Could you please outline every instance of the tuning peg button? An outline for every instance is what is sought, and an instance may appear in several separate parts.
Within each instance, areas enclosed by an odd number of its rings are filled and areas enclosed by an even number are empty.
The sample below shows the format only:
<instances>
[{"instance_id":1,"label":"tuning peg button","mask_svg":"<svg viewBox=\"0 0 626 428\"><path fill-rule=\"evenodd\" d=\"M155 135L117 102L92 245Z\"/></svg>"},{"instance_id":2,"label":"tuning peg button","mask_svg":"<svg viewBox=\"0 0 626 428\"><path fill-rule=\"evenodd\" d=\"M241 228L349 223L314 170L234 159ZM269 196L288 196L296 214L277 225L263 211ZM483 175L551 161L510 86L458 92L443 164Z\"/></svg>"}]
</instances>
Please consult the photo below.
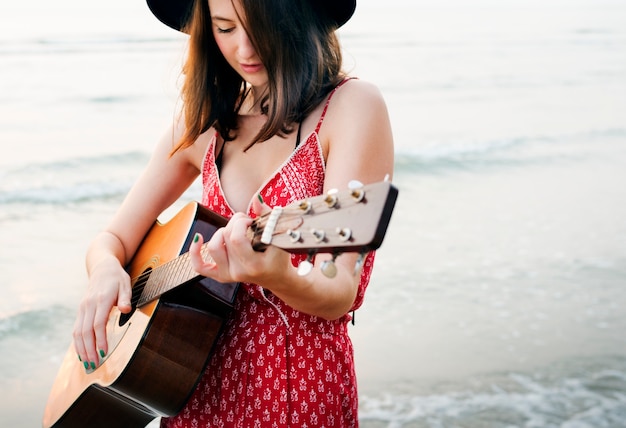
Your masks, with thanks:
<instances>
[{"instance_id":1,"label":"tuning peg button","mask_svg":"<svg viewBox=\"0 0 626 428\"><path fill-rule=\"evenodd\" d=\"M354 273L355 275L359 273L359 272L363 266L365 257L366 257L366 253L360 253L355 264L354 271Z\"/></svg>"},{"instance_id":2,"label":"tuning peg button","mask_svg":"<svg viewBox=\"0 0 626 428\"><path fill-rule=\"evenodd\" d=\"M301 239L301 232L297 230L294 230L290 229L286 232L290 239L292 243L295 243L300 241Z\"/></svg>"},{"instance_id":3,"label":"tuning peg button","mask_svg":"<svg viewBox=\"0 0 626 428\"><path fill-rule=\"evenodd\" d=\"M299 207L303 212L304 214L308 214L311 210L312 209L312 205L310 201L306 200L300 203Z\"/></svg>"},{"instance_id":4,"label":"tuning peg button","mask_svg":"<svg viewBox=\"0 0 626 428\"><path fill-rule=\"evenodd\" d=\"M335 263L334 260L327 260L322 263L321 268L322 273L328 278L334 278L337 274L337 268Z\"/></svg>"},{"instance_id":5,"label":"tuning peg button","mask_svg":"<svg viewBox=\"0 0 626 428\"><path fill-rule=\"evenodd\" d=\"M325 240L326 236L325 232L324 230L316 229L311 229L311 233L315 239L316 242L319 243Z\"/></svg>"},{"instance_id":6,"label":"tuning peg button","mask_svg":"<svg viewBox=\"0 0 626 428\"><path fill-rule=\"evenodd\" d=\"M352 236L352 232L350 228L337 228L336 231L339 237L339 238L342 242L346 242L350 240Z\"/></svg>"},{"instance_id":7,"label":"tuning peg button","mask_svg":"<svg viewBox=\"0 0 626 428\"><path fill-rule=\"evenodd\" d=\"M357 180L352 180L348 183L348 187L351 192L352 197L358 202L361 202L364 198L365 194L364 187L363 183Z\"/></svg>"},{"instance_id":8,"label":"tuning peg button","mask_svg":"<svg viewBox=\"0 0 626 428\"><path fill-rule=\"evenodd\" d=\"M313 265L312 263L307 260L303 260L298 266L297 270L297 274L302 277L306 276L312 271Z\"/></svg>"},{"instance_id":9,"label":"tuning peg button","mask_svg":"<svg viewBox=\"0 0 626 428\"><path fill-rule=\"evenodd\" d=\"M337 193L338 195L338 190L336 189L330 189L327 193L327 195L324 201L330 209L331 208L336 208L338 204L338 198Z\"/></svg>"},{"instance_id":10,"label":"tuning peg button","mask_svg":"<svg viewBox=\"0 0 626 428\"><path fill-rule=\"evenodd\" d=\"M349 180L348 186L349 190L356 190L361 189L364 187L363 183L357 180L351 180L350 182Z\"/></svg>"},{"instance_id":11,"label":"tuning peg button","mask_svg":"<svg viewBox=\"0 0 626 428\"><path fill-rule=\"evenodd\" d=\"M311 272L313 268L313 264L312 262L314 255L315 254L309 254L306 259L299 263L297 270L297 274L302 277L307 275Z\"/></svg>"}]
</instances>

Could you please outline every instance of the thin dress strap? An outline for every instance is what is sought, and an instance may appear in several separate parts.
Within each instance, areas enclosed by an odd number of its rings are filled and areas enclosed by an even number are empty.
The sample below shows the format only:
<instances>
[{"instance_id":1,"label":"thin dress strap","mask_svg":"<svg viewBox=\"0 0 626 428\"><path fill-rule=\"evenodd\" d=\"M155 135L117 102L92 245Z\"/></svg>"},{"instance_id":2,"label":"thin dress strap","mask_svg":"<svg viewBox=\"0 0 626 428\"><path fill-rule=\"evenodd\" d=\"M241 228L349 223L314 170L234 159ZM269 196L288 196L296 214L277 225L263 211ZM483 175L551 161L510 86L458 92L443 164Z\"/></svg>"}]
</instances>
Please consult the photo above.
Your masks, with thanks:
<instances>
[{"instance_id":1,"label":"thin dress strap","mask_svg":"<svg viewBox=\"0 0 626 428\"><path fill-rule=\"evenodd\" d=\"M217 153L215 157L215 163L218 173L222 173L221 172L223 161L223 154L224 150L223 150L226 143L225 141L220 144L219 137L220 139L219 132L216 131L214 136L215 146L212 150L217 150Z\"/></svg>"},{"instance_id":2,"label":"thin dress strap","mask_svg":"<svg viewBox=\"0 0 626 428\"><path fill-rule=\"evenodd\" d=\"M350 77L345 79L336 86L330 93L327 100L315 130L316 133L319 133L321 127L331 100L335 92L343 85L350 80L355 79L354 77Z\"/></svg>"}]
</instances>

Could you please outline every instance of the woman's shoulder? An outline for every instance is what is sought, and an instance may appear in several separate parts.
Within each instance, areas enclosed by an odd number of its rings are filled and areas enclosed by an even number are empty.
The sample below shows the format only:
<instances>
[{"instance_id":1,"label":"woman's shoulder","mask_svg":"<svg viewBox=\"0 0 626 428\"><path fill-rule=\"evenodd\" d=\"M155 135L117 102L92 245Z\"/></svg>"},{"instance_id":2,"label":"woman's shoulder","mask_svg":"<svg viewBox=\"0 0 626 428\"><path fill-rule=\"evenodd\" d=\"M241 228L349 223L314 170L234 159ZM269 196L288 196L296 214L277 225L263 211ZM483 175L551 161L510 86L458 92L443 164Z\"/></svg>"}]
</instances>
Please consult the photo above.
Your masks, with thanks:
<instances>
[{"instance_id":1,"label":"woman's shoulder","mask_svg":"<svg viewBox=\"0 0 626 428\"><path fill-rule=\"evenodd\" d=\"M187 129L186 121L186 117L183 110L176 115L173 122L171 132L173 144L175 144L181 140L186 133ZM216 136L217 132L214 126L210 126L207 130L201 133L198 138L194 143L195 144L199 142L205 143Z\"/></svg>"},{"instance_id":2,"label":"woman's shoulder","mask_svg":"<svg viewBox=\"0 0 626 428\"><path fill-rule=\"evenodd\" d=\"M337 88L334 98L343 102L357 105L363 102L380 102L384 103L383 95L378 86L371 82L358 78L347 78L340 87Z\"/></svg>"},{"instance_id":3,"label":"woman's shoulder","mask_svg":"<svg viewBox=\"0 0 626 428\"><path fill-rule=\"evenodd\" d=\"M375 84L361 79L351 79L336 90L329 102L323 127L321 128L320 135L324 148L329 151L331 147L341 147L349 151L355 149L361 148L370 143L382 145L386 142L392 143L389 114L382 92Z\"/></svg>"},{"instance_id":4,"label":"woman's shoulder","mask_svg":"<svg viewBox=\"0 0 626 428\"><path fill-rule=\"evenodd\" d=\"M356 78L352 78L338 87L329 103L327 113L330 119L337 122L344 123L347 121L358 119L361 124L363 119L382 114L387 115L387 107L382 93L378 86L368 81Z\"/></svg>"},{"instance_id":5,"label":"woman's shoulder","mask_svg":"<svg viewBox=\"0 0 626 428\"><path fill-rule=\"evenodd\" d=\"M200 134L192 144L177 151L175 156L179 156L187 162L192 164L200 170L204 158L209 147L215 143L215 139L217 135L215 128L211 126L207 130ZM172 149L178 145L181 141L186 132L186 127L184 114L180 113L175 119L170 130L166 134L166 144Z\"/></svg>"},{"instance_id":6,"label":"woman's shoulder","mask_svg":"<svg viewBox=\"0 0 626 428\"><path fill-rule=\"evenodd\" d=\"M393 170L393 139L388 111L381 91L375 84L359 79L352 79L341 86L335 93L328 106L327 117L320 137L326 150L326 158L327 186L337 187L337 183L341 183L356 179L366 182L381 180Z\"/></svg>"}]
</instances>

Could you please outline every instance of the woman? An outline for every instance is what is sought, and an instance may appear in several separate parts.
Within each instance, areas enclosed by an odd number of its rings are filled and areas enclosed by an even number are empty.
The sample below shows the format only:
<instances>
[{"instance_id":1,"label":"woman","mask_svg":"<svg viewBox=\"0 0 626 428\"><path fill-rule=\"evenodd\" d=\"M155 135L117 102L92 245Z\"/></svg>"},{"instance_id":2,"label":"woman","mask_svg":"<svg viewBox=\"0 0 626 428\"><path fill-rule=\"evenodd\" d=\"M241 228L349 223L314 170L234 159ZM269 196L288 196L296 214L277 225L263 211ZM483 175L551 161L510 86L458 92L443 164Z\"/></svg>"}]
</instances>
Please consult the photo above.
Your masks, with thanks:
<instances>
[{"instance_id":1,"label":"woman","mask_svg":"<svg viewBox=\"0 0 626 428\"><path fill-rule=\"evenodd\" d=\"M335 32L353 14L356 0L148 0L151 9L161 21L190 35L188 56L183 71L182 114L156 147L152 158L106 229L95 237L86 255L89 285L75 324L74 341L80 360L95 367L108 350L104 326L110 309L116 304L122 312L130 312L131 283L124 269L159 214L179 198L200 173L203 181L203 205L231 219L209 239L207 261L199 254L203 238L197 235L190 249L194 270L222 282L242 282L234 310L201 381L186 407L176 417L161 420L163 427L214 426L358 426L356 385L352 346L347 334L348 313L360 306L371 271L374 254L369 254L359 276L353 274L357 255L345 254L337 259L337 275L330 280L318 268L329 256L317 255L312 273L299 277L295 267L301 258L270 246L265 252L255 252L245 234L253 216L263 211L336 188L344 189L353 178L365 183L380 181L393 170L393 143L387 111L379 91L369 83L346 78L341 69L341 53Z\"/></svg>"}]
</instances>

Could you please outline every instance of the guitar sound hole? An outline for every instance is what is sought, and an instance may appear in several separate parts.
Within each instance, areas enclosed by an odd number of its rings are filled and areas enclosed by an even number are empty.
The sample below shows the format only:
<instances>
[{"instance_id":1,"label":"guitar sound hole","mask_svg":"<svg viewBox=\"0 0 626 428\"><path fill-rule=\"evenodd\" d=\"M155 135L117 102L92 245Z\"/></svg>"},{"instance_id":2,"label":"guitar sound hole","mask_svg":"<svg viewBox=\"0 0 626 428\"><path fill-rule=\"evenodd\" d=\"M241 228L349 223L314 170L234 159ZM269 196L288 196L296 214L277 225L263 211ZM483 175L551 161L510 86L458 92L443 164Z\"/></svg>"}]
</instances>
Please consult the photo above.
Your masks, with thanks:
<instances>
[{"instance_id":1,"label":"guitar sound hole","mask_svg":"<svg viewBox=\"0 0 626 428\"><path fill-rule=\"evenodd\" d=\"M121 327L125 325L130 319L134 313L136 308L136 307L133 306L130 312L126 314L122 313L120 314L119 321L119 326Z\"/></svg>"},{"instance_id":2,"label":"guitar sound hole","mask_svg":"<svg viewBox=\"0 0 626 428\"><path fill-rule=\"evenodd\" d=\"M130 319L134 313L137 307L137 302L139 301L152 270L152 268L149 268L141 274L137 279L132 289L131 306L131 310L128 314L121 313L119 320L119 326L121 327L125 325Z\"/></svg>"}]
</instances>

